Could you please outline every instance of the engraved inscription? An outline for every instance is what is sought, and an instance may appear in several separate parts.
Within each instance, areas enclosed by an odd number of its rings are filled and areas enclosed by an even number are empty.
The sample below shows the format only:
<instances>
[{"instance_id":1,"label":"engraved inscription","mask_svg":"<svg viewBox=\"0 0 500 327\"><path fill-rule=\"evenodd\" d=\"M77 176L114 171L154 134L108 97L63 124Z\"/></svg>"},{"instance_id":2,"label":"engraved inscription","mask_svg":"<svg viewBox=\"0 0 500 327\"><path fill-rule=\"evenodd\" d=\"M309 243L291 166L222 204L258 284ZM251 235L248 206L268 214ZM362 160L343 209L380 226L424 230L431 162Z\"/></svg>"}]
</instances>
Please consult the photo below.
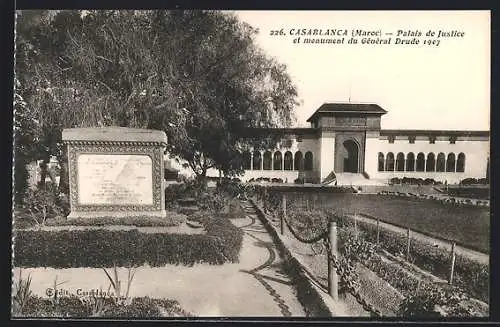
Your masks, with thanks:
<instances>
[{"instance_id":1,"label":"engraved inscription","mask_svg":"<svg viewBox=\"0 0 500 327\"><path fill-rule=\"evenodd\" d=\"M366 124L366 118L362 117L337 117L336 119L336 123L337 125L346 126L365 126Z\"/></svg>"},{"instance_id":2,"label":"engraved inscription","mask_svg":"<svg viewBox=\"0 0 500 327\"><path fill-rule=\"evenodd\" d=\"M78 181L79 205L153 205L153 196L152 163L151 158L146 155L119 155L97 154L80 154L77 159Z\"/></svg>"}]
</instances>

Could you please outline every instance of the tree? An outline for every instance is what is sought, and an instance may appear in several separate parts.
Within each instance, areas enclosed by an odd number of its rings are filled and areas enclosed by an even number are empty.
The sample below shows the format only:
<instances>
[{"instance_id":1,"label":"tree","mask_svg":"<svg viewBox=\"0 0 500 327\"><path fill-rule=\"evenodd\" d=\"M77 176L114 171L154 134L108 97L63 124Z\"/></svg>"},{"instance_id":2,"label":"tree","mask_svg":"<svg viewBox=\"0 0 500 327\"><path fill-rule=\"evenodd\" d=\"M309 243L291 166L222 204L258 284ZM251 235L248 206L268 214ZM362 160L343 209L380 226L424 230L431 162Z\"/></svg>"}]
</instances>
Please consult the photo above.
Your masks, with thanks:
<instances>
[{"instance_id":1,"label":"tree","mask_svg":"<svg viewBox=\"0 0 500 327\"><path fill-rule=\"evenodd\" d=\"M41 157L57 155L65 162L61 144L62 128L112 125L165 130L168 137L168 151L171 155L186 160L198 177L203 178L209 168L217 168L229 174L242 172L237 158L242 150L251 146L261 147L274 143L276 139L259 137L247 138L244 131L248 127L270 127L287 126L292 122L296 93L285 67L268 58L255 45L254 38L256 31L248 25L238 21L235 15L214 11L87 11L84 16L80 11L45 12L34 23L18 25L18 44L16 72L29 88L19 92L28 104L26 108L39 123L37 143L42 145Z\"/></svg>"}]
</instances>

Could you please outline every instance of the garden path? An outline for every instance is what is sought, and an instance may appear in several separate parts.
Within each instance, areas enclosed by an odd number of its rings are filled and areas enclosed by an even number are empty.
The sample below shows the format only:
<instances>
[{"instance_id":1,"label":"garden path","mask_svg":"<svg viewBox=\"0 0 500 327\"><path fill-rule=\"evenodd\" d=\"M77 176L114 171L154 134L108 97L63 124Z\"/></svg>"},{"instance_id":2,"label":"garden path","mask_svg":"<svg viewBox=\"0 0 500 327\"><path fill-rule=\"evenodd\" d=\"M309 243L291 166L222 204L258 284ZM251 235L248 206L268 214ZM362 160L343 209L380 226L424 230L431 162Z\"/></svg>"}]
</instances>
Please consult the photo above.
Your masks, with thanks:
<instances>
[{"instance_id":1,"label":"garden path","mask_svg":"<svg viewBox=\"0 0 500 327\"><path fill-rule=\"evenodd\" d=\"M148 296L154 298L167 298L177 300L183 309L201 317L275 317L306 316L305 312L298 300L290 278L283 270L283 262L270 236L254 212L247 212L246 217L231 220L236 225L243 228L244 234L239 263L229 263L221 265L196 264L192 267L171 265L156 267L143 266L138 268L130 288L130 297ZM109 281L101 268L73 268L65 269L43 268L26 268L21 270L24 277L31 275L32 279L31 290L38 296L46 297L47 289L51 288L56 277L58 282L62 282L58 290L73 293L83 290L100 289L106 290ZM119 279L126 283L127 269L118 267ZM13 278L19 277L19 268L15 268Z\"/></svg>"}]
</instances>

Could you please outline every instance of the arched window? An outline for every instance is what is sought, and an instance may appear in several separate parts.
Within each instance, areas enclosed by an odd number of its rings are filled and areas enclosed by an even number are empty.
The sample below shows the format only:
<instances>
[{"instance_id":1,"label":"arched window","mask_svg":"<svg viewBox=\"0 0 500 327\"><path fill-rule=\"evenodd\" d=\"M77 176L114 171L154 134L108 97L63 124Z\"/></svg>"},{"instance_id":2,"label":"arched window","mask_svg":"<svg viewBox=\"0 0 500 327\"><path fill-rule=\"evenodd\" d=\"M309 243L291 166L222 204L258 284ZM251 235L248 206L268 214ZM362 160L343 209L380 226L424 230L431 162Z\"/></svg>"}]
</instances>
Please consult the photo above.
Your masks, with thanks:
<instances>
[{"instance_id":1,"label":"arched window","mask_svg":"<svg viewBox=\"0 0 500 327\"><path fill-rule=\"evenodd\" d=\"M439 172L444 172L445 170L445 157L444 153L439 153L437 157L436 171Z\"/></svg>"},{"instance_id":2,"label":"arched window","mask_svg":"<svg viewBox=\"0 0 500 327\"><path fill-rule=\"evenodd\" d=\"M378 154L378 171L384 171L384 154L380 152Z\"/></svg>"},{"instance_id":3,"label":"arched window","mask_svg":"<svg viewBox=\"0 0 500 327\"><path fill-rule=\"evenodd\" d=\"M274 170L282 170L282 155L280 151L276 151L274 154L273 167Z\"/></svg>"},{"instance_id":4,"label":"arched window","mask_svg":"<svg viewBox=\"0 0 500 327\"><path fill-rule=\"evenodd\" d=\"M455 172L455 154L453 153L449 153L447 157L446 164L446 172Z\"/></svg>"},{"instance_id":5,"label":"arched window","mask_svg":"<svg viewBox=\"0 0 500 327\"><path fill-rule=\"evenodd\" d=\"M386 171L394 171L394 154L391 152L390 151L387 155L386 160Z\"/></svg>"},{"instance_id":6,"label":"arched window","mask_svg":"<svg viewBox=\"0 0 500 327\"><path fill-rule=\"evenodd\" d=\"M251 156L250 152L246 151L245 151L242 156L243 164L243 169L246 170L250 170L251 168Z\"/></svg>"},{"instance_id":7,"label":"arched window","mask_svg":"<svg viewBox=\"0 0 500 327\"><path fill-rule=\"evenodd\" d=\"M397 154L396 161L396 171L404 171L405 162L404 161L404 154L400 152L400 153Z\"/></svg>"},{"instance_id":8,"label":"arched window","mask_svg":"<svg viewBox=\"0 0 500 327\"><path fill-rule=\"evenodd\" d=\"M425 157L424 153L418 153L417 157L416 166L416 171L419 172L423 172L425 169Z\"/></svg>"},{"instance_id":9,"label":"arched window","mask_svg":"<svg viewBox=\"0 0 500 327\"><path fill-rule=\"evenodd\" d=\"M415 157L413 153L411 152L407 154L406 169L406 171L413 172L415 169Z\"/></svg>"},{"instance_id":10,"label":"arched window","mask_svg":"<svg viewBox=\"0 0 500 327\"><path fill-rule=\"evenodd\" d=\"M304 162L304 169L307 171L312 171L313 169L313 155L311 151L307 151L309 152L306 152Z\"/></svg>"},{"instance_id":11,"label":"arched window","mask_svg":"<svg viewBox=\"0 0 500 327\"><path fill-rule=\"evenodd\" d=\"M301 152L299 151L298 150L295 154L294 162L294 166L295 170L303 170L303 157Z\"/></svg>"},{"instance_id":12,"label":"arched window","mask_svg":"<svg viewBox=\"0 0 500 327\"><path fill-rule=\"evenodd\" d=\"M435 170L435 157L434 153L429 153L427 157L426 168L426 172L434 172Z\"/></svg>"},{"instance_id":13,"label":"arched window","mask_svg":"<svg viewBox=\"0 0 500 327\"><path fill-rule=\"evenodd\" d=\"M291 152L290 151L286 151L284 155L284 170L293 170L293 156Z\"/></svg>"},{"instance_id":14,"label":"arched window","mask_svg":"<svg viewBox=\"0 0 500 327\"><path fill-rule=\"evenodd\" d=\"M264 154L263 159L263 170L271 170L272 168L272 155L270 151L266 151Z\"/></svg>"},{"instance_id":15,"label":"arched window","mask_svg":"<svg viewBox=\"0 0 500 327\"><path fill-rule=\"evenodd\" d=\"M456 172L464 172L465 170L465 154L463 153L459 153L458 155L456 167Z\"/></svg>"},{"instance_id":16,"label":"arched window","mask_svg":"<svg viewBox=\"0 0 500 327\"><path fill-rule=\"evenodd\" d=\"M255 151L253 155L253 170L261 170L262 161L261 154L259 151Z\"/></svg>"}]
</instances>

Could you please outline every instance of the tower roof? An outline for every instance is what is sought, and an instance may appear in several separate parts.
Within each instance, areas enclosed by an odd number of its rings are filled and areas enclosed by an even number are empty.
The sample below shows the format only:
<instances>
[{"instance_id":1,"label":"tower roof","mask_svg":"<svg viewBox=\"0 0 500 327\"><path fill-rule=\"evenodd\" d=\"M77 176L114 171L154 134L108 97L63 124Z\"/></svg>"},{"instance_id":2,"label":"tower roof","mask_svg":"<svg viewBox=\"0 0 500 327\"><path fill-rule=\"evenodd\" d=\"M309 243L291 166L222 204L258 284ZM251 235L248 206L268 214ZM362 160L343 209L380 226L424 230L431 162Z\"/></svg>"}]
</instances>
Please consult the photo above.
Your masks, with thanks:
<instances>
[{"instance_id":1,"label":"tower roof","mask_svg":"<svg viewBox=\"0 0 500 327\"><path fill-rule=\"evenodd\" d=\"M351 114L349 113L358 114L375 114L382 115L388 112L379 106L379 105L371 103L324 103L315 111L311 117L307 119L307 122L311 122L315 120L320 116L325 116L338 114Z\"/></svg>"}]
</instances>

